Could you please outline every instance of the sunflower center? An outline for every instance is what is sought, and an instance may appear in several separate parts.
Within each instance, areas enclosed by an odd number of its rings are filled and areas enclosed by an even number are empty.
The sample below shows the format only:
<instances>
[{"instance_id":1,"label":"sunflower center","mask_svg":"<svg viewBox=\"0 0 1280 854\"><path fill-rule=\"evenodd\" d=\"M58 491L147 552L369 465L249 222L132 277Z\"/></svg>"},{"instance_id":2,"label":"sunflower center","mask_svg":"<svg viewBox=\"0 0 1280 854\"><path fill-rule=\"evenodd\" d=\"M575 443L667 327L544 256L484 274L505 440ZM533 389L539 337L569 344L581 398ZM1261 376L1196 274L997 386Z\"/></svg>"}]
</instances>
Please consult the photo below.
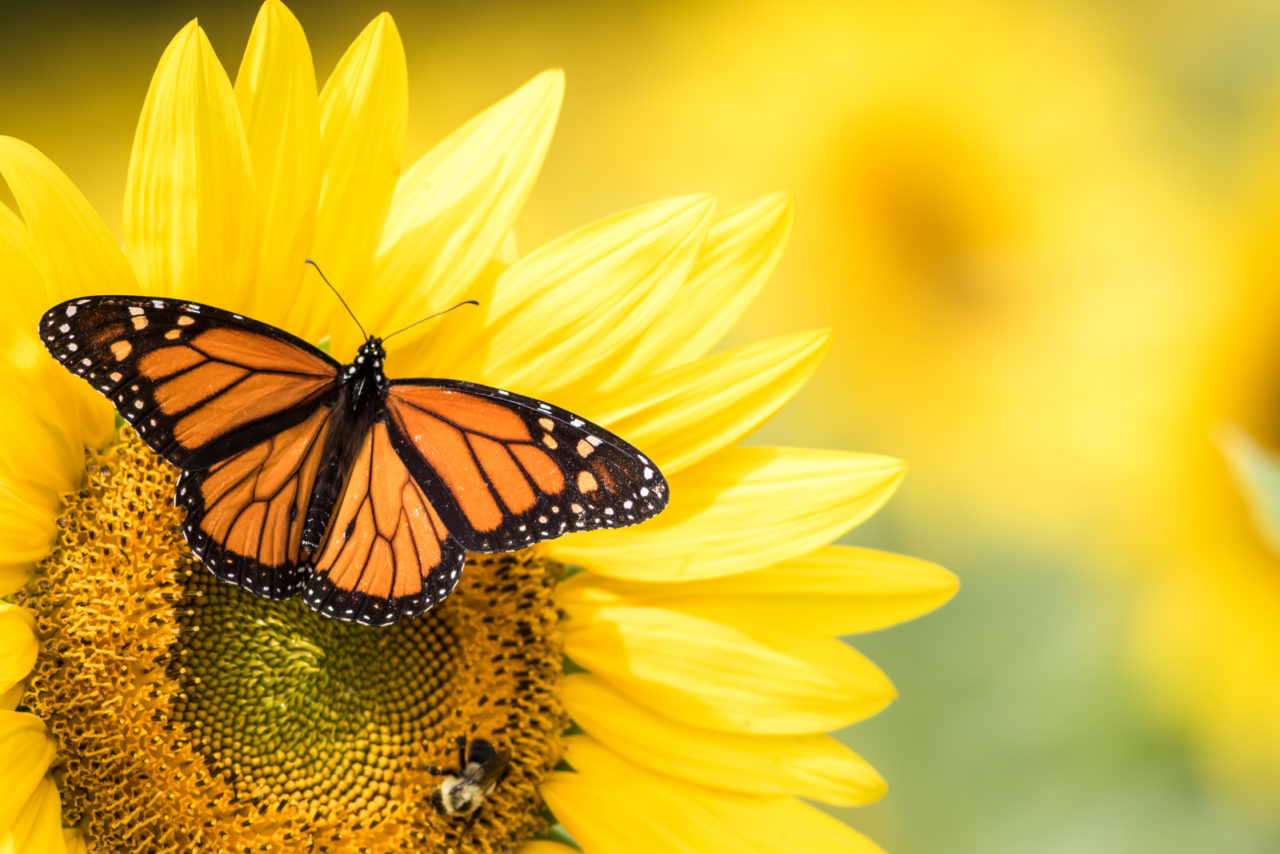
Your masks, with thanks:
<instances>
[{"instance_id":1,"label":"sunflower center","mask_svg":"<svg viewBox=\"0 0 1280 854\"><path fill-rule=\"evenodd\" d=\"M273 602L217 580L186 549L171 498L176 473L129 433L121 444L90 460L87 486L69 499L58 543L21 599L35 613L44 647L21 704L44 718L60 742L60 783L66 824L79 824L99 851L269 850L508 850L545 827L536 786L560 758L566 719L554 692L562 663L558 619L551 593L559 568L530 552L471 558L456 593L426 616L381 629L338 622L313 613L299 600ZM511 772L484 802L474 822L435 815L430 796L442 781L424 769L455 765L457 737L483 738L512 755Z\"/></svg>"}]
</instances>

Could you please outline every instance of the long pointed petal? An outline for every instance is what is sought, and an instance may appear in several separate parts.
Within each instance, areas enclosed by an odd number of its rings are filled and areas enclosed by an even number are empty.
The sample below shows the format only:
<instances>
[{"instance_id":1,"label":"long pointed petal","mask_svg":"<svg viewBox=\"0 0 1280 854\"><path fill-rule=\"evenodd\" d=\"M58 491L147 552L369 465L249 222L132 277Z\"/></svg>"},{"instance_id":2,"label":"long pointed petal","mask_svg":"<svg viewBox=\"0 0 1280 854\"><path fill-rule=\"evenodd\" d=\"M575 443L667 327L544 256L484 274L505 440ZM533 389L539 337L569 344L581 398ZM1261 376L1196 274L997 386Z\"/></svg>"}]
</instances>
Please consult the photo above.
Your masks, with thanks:
<instances>
[{"instance_id":1,"label":"long pointed petal","mask_svg":"<svg viewBox=\"0 0 1280 854\"><path fill-rule=\"evenodd\" d=\"M493 259L512 228L541 167L553 133L563 96L564 74L551 70L538 76L516 92L472 120L413 164L398 184L375 265L372 287L357 295L358 313L370 327L392 331L473 294L465 290ZM466 327L446 325L432 329L434 340L442 333ZM421 327L408 335L421 336L428 328Z\"/></svg>"},{"instance_id":2,"label":"long pointed petal","mask_svg":"<svg viewBox=\"0 0 1280 854\"><path fill-rule=\"evenodd\" d=\"M98 446L110 438L113 422L110 404L82 382L60 369L37 342L36 326L43 312L56 302L76 296L101 292L134 293L138 288L126 258L92 207L66 175L41 153L22 141L0 136L0 175L8 184L22 214L22 221L0 205L0 259L5 275L6 311L0 325L0 348L7 350L14 387L55 397L46 404L5 422L10 430L27 429L28 422L48 420L43 413L55 412L58 431L70 437L74 456L80 456L80 442ZM10 393L10 402L30 410L29 401ZM78 481L81 459L73 460L73 479ZM40 465L28 448L26 465ZM71 488L75 484L63 481L58 488Z\"/></svg>"},{"instance_id":3,"label":"long pointed petal","mask_svg":"<svg viewBox=\"0 0 1280 854\"><path fill-rule=\"evenodd\" d=\"M748 851L764 854L884 854L880 848L836 819L789 797L757 797L716 791L689 785L645 770L618 756L584 735L569 738L566 759L576 772L555 772L540 790L548 805L587 854L607 854L619 851L658 851L676 854L737 854Z\"/></svg>"},{"instance_id":4,"label":"long pointed petal","mask_svg":"<svg viewBox=\"0 0 1280 854\"><path fill-rule=\"evenodd\" d=\"M836 740L826 735L771 736L716 732L683 725L662 714L639 707L594 675L577 674L564 678L559 694L574 722L607 747L640 766L668 776L717 789L760 795L796 795L838 805L859 805L881 798L886 788L883 778L866 762Z\"/></svg>"},{"instance_id":5,"label":"long pointed petal","mask_svg":"<svg viewBox=\"0 0 1280 854\"><path fill-rule=\"evenodd\" d=\"M638 447L669 476L742 439L783 406L807 381L829 347L830 333L823 331L804 333L752 344L682 365L603 398L588 414Z\"/></svg>"},{"instance_id":6,"label":"long pointed petal","mask_svg":"<svg viewBox=\"0 0 1280 854\"><path fill-rule=\"evenodd\" d=\"M36 660L37 647L34 619L30 613L21 607L8 603L0 602L0 692L6 692L28 675Z\"/></svg>"},{"instance_id":7,"label":"long pointed petal","mask_svg":"<svg viewBox=\"0 0 1280 854\"><path fill-rule=\"evenodd\" d=\"M0 839L10 834L27 801L35 792L56 752L56 742L48 733L44 723L36 715L25 712L0 711L0 773L5 781L5 795L0 800Z\"/></svg>"},{"instance_id":8,"label":"long pointed petal","mask_svg":"<svg viewBox=\"0 0 1280 854\"><path fill-rule=\"evenodd\" d=\"M890 682L878 668L859 653L838 640L759 630L744 632L725 625L665 609L561 603L569 618L565 625L565 651L569 658L634 700L688 725L725 731L776 734L808 734L833 730L875 714L896 696Z\"/></svg>"},{"instance_id":9,"label":"long pointed petal","mask_svg":"<svg viewBox=\"0 0 1280 854\"><path fill-rule=\"evenodd\" d=\"M0 838L0 854L26 854L31 851L43 854L66 854L66 843L61 822L62 813L60 796L56 785L52 778L46 777L39 781L14 822L9 834Z\"/></svg>"},{"instance_id":10,"label":"long pointed petal","mask_svg":"<svg viewBox=\"0 0 1280 854\"><path fill-rule=\"evenodd\" d=\"M671 503L657 518L630 528L574 534L549 542L545 547L554 558L612 577L654 581L682 581L750 571L803 554L827 543L873 514L890 496L903 477L904 465L890 458L873 455L803 449L734 447L725 449L670 479Z\"/></svg>"},{"instance_id":11,"label":"long pointed petal","mask_svg":"<svg viewBox=\"0 0 1280 854\"><path fill-rule=\"evenodd\" d=\"M212 302L241 311L248 299L257 244L257 203L246 140L232 87L203 31L192 21L176 35L161 57L140 116L126 186L124 216L126 252L144 292Z\"/></svg>"},{"instance_id":12,"label":"long pointed petal","mask_svg":"<svg viewBox=\"0 0 1280 854\"><path fill-rule=\"evenodd\" d=\"M532 839L523 843L518 850L520 854L578 854L579 849L547 839Z\"/></svg>"},{"instance_id":13,"label":"long pointed petal","mask_svg":"<svg viewBox=\"0 0 1280 854\"><path fill-rule=\"evenodd\" d=\"M31 577L33 564L47 555L58 532L56 521L61 505L60 497L53 490L14 478L0 470L0 596L11 594L22 587Z\"/></svg>"},{"instance_id":14,"label":"long pointed petal","mask_svg":"<svg viewBox=\"0 0 1280 854\"><path fill-rule=\"evenodd\" d=\"M536 397L567 387L591 373L618 347L643 330L662 296L682 283L706 234L715 202L707 197L689 197L661 202L615 215L560 238L525 257L500 278L488 314L490 346L464 374Z\"/></svg>"},{"instance_id":15,"label":"long pointed petal","mask_svg":"<svg viewBox=\"0 0 1280 854\"><path fill-rule=\"evenodd\" d=\"M774 194L743 204L716 217L688 277L672 295L665 309L628 349L616 355L618 362L600 382L603 390L624 388L639 377L701 357L728 331L759 292L774 269L787 242L793 218L791 200L783 194Z\"/></svg>"},{"instance_id":16,"label":"long pointed petal","mask_svg":"<svg viewBox=\"0 0 1280 854\"><path fill-rule=\"evenodd\" d=\"M100 444L109 435L112 419L109 404L55 362L38 342L37 321L49 305L43 272L36 258L32 237L24 223L8 208L0 204L0 270L5 271L0 292L8 309L0 315L0 371L7 379L4 395L0 395L0 472L16 483L24 482L56 494L78 487L83 467L83 444ZM46 502L34 499L39 507Z\"/></svg>"},{"instance_id":17,"label":"long pointed petal","mask_svg":"<svg viewBox=\"0 0 1280 854\"><path fill-rule=\"evenodd\" d=\"M320 125L318 96L312 58L302 27L292 13L278 0L267 0L259 10L233 87L244 127L258 193L258 221L261 225L261 241L253 287L244 311L251 316L278 325L285 323L290 306L296 301L306 268L304 264L312 245L320 186Z\"/></svg>"},{"instance_id":18,"label":"long pointed petal","mask_svg":"<svg viewBox=\"0 0 1280 854\"><path fill-rule=\"evenodd\" d=\"M44 277L43 308L66 299L90 293L135 293L138 285L118 244L89 203L65 174L38 150L17 139L0 136L0 175L10 187L31 238L30 249ZM33 325L40 318L38 313L32 320Z\"/></svg>"},{"instance_id":19,"label":"long pointed petal","mask_svg":"<svg viewBox=\"0 0 1280 854\"><path fill-rule=\"evenodd\" d=\"M832 637L881 629L911 619L940 607L956 593L959 581L948 571L925 560L868 549L845 546L829 546L760 570L697 581L669 583L649 583L606 578L593 573L578 573L559 585L556 598L563 602L614 602L670 609L739 627L774 627L809 636Z\"/></svg>"},{"instance_id":20,"label":"long pointed petal","mask_svg":"<svg viewBox=\"0 0 1280 854\"><path fill-rule=\"evenodd\" d=\"M321 160L323 177L311 256L340 291L351 294L365 287L400 173L407 126L408 100L407 68L402 42L390 14L381 13L362 31L340 60L320 93ZM323 319L335 315L332 301L299 299L289 327L310 340L329 334L348 334L338 323L331 330Z\"/></svg>"}]
</instances>

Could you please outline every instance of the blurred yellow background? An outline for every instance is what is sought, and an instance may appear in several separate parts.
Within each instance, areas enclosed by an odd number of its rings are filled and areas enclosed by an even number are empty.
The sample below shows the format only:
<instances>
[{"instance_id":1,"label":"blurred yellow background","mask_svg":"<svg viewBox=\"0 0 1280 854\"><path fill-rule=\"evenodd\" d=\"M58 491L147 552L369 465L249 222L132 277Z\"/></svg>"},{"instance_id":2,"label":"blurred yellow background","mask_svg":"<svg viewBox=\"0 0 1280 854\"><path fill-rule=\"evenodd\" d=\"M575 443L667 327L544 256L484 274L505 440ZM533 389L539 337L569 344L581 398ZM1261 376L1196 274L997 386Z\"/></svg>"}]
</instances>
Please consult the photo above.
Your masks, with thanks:
<instances>
[{"instance_id":1,"label":"blurred yellow background","mask_svg":"<svg viewBox=\"0 0 1280 854\"><path fill-rule=\"evenodd\" d=\"M410 77L409 153L418 153L543 69L565 67L569 86L558 134L517 234L524 249L605 214L664 196L710 191L728 206L777 189L794 194L797 226L778 273L727 344L817 327L835 328L833 349L809 387L763 431L759 441L889 452L913 465L906 486L885 512L848 539L938 560L960 574L964 587L953 604L918 623L854 641L889 672L903 696L885 714L844 734L891 782L882 803L840 813L891 852L1275 852L1280 846L1280 560L1265 549L1221 456L1219 436L1234 423L1274 448L1280 436L1280 3L1237 2L657 3L629 8L561 2L438 4L352 1L290 4L310 37L320 79L374 13L391 10L407 48ZM0 35L0 132L34 143L75 179L116 233L133 127L155 62L173 32L198 15L224 64L234 73L258 3L180 1L9 8Z\"/></svg>"}]
</instances>

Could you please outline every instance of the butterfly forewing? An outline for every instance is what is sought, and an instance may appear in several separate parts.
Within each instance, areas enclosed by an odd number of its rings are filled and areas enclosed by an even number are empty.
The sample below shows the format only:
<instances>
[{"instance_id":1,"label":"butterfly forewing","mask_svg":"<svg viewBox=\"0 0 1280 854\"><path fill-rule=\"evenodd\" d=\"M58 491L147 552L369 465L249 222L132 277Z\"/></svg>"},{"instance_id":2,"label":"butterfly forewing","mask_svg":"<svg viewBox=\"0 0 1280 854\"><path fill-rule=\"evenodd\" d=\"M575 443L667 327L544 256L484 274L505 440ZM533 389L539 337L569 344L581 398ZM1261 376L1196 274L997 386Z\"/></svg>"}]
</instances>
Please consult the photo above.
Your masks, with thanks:
<instances>
[{"instance_id":1,"label":"butterfly forewing","mask_svg":"<svg viewBox=\"0 0 1280 854\"><path fill-rule=\"evenodd\" d=\"M400 456L438 510L451 534L472 552L510 551L569 532L632 525L658 514L668 502L667 484L655 465L624 440L571 413L532 398L462 381L427 379L392 382L386 400L392 442Z\"/></svg>"},{"instance_id":2,"label":"butterfly forewing","mask_svg":"<svg viewBox=\"0 0 1280 854\"><path fill-rule=\"evenodd\" d=\"M465 549L451 537L423 490L393 449L385 423L376 423L367 431L314 561L314 573L303 583L303 597L312 608L334 617L375 625L388 624L402 617L419 615L446 598L456 585L465 560Z\"/></svg>"},{"instance_id":3,"label":"butterfly forewing","mask_svg":"<svg viewBox=\"0 0 1280 854\"><path fill-rule=\"evenodd\" d=\"M68 301L47 311L40 324L40 336L54 357L109 398L147 444L172 463L188 469L208 466L301 421L337 389L339 365L319 350L278 329L208 306L178 301L105 295Z\"/></svg>"}]
</instances>

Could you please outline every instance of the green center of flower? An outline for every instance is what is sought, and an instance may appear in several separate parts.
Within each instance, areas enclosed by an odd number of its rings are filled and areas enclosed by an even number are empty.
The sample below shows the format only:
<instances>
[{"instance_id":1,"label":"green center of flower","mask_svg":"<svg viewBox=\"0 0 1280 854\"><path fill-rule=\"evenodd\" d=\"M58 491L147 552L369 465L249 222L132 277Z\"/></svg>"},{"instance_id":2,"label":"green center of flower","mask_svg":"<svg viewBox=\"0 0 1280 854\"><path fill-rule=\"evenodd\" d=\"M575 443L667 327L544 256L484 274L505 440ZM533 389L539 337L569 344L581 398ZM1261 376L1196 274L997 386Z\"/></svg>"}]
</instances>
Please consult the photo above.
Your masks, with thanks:
<instances>
[{"instance_id":1,"label":"green center of flower","mask_svg":"<svg viewBox=\"0 0 1280 854\"><path fill-rule=\"evenodd\" d=\"M472 557L454 595L421 618L378 629L334 621L309 610L300 600L273 602L217 580L186 549L171 498L176 471L150 453L130 432L123 443L90 460L88 485L69 500L58 543L21 599L36 616L44 647L21 703L46 721L61 745L58 774L66 824L78 824L101 851L278 850L509 850L546 827L536 787L560 758L566 719L555 692L561 665L558 616L551 594L559 568L532 553ZM456 764L457 737L482 738L512 753L512 771L484 802L475 822L435 815L429 800L442 781L424 768Z\"/></svg>"},{"instance_id":2,"label":"green center of flower","mask_svg":"<svg viewBox=\"0 0 1280 854\"><path fill-rule=\"evenodd\" d=\"M179 616L180 632L169 672L186 690L173 706L173 718L183 722L214 770L226 771L247 795L310 806L318 815L362 819L384 807L392 786L416 746L450 730L460 642L447 619L431 616L383 628L358 626L321 617L298 600L280 604L219 581L208 572L195 571L185 586L199 604Z\"/></svg>"}]
</instances>

